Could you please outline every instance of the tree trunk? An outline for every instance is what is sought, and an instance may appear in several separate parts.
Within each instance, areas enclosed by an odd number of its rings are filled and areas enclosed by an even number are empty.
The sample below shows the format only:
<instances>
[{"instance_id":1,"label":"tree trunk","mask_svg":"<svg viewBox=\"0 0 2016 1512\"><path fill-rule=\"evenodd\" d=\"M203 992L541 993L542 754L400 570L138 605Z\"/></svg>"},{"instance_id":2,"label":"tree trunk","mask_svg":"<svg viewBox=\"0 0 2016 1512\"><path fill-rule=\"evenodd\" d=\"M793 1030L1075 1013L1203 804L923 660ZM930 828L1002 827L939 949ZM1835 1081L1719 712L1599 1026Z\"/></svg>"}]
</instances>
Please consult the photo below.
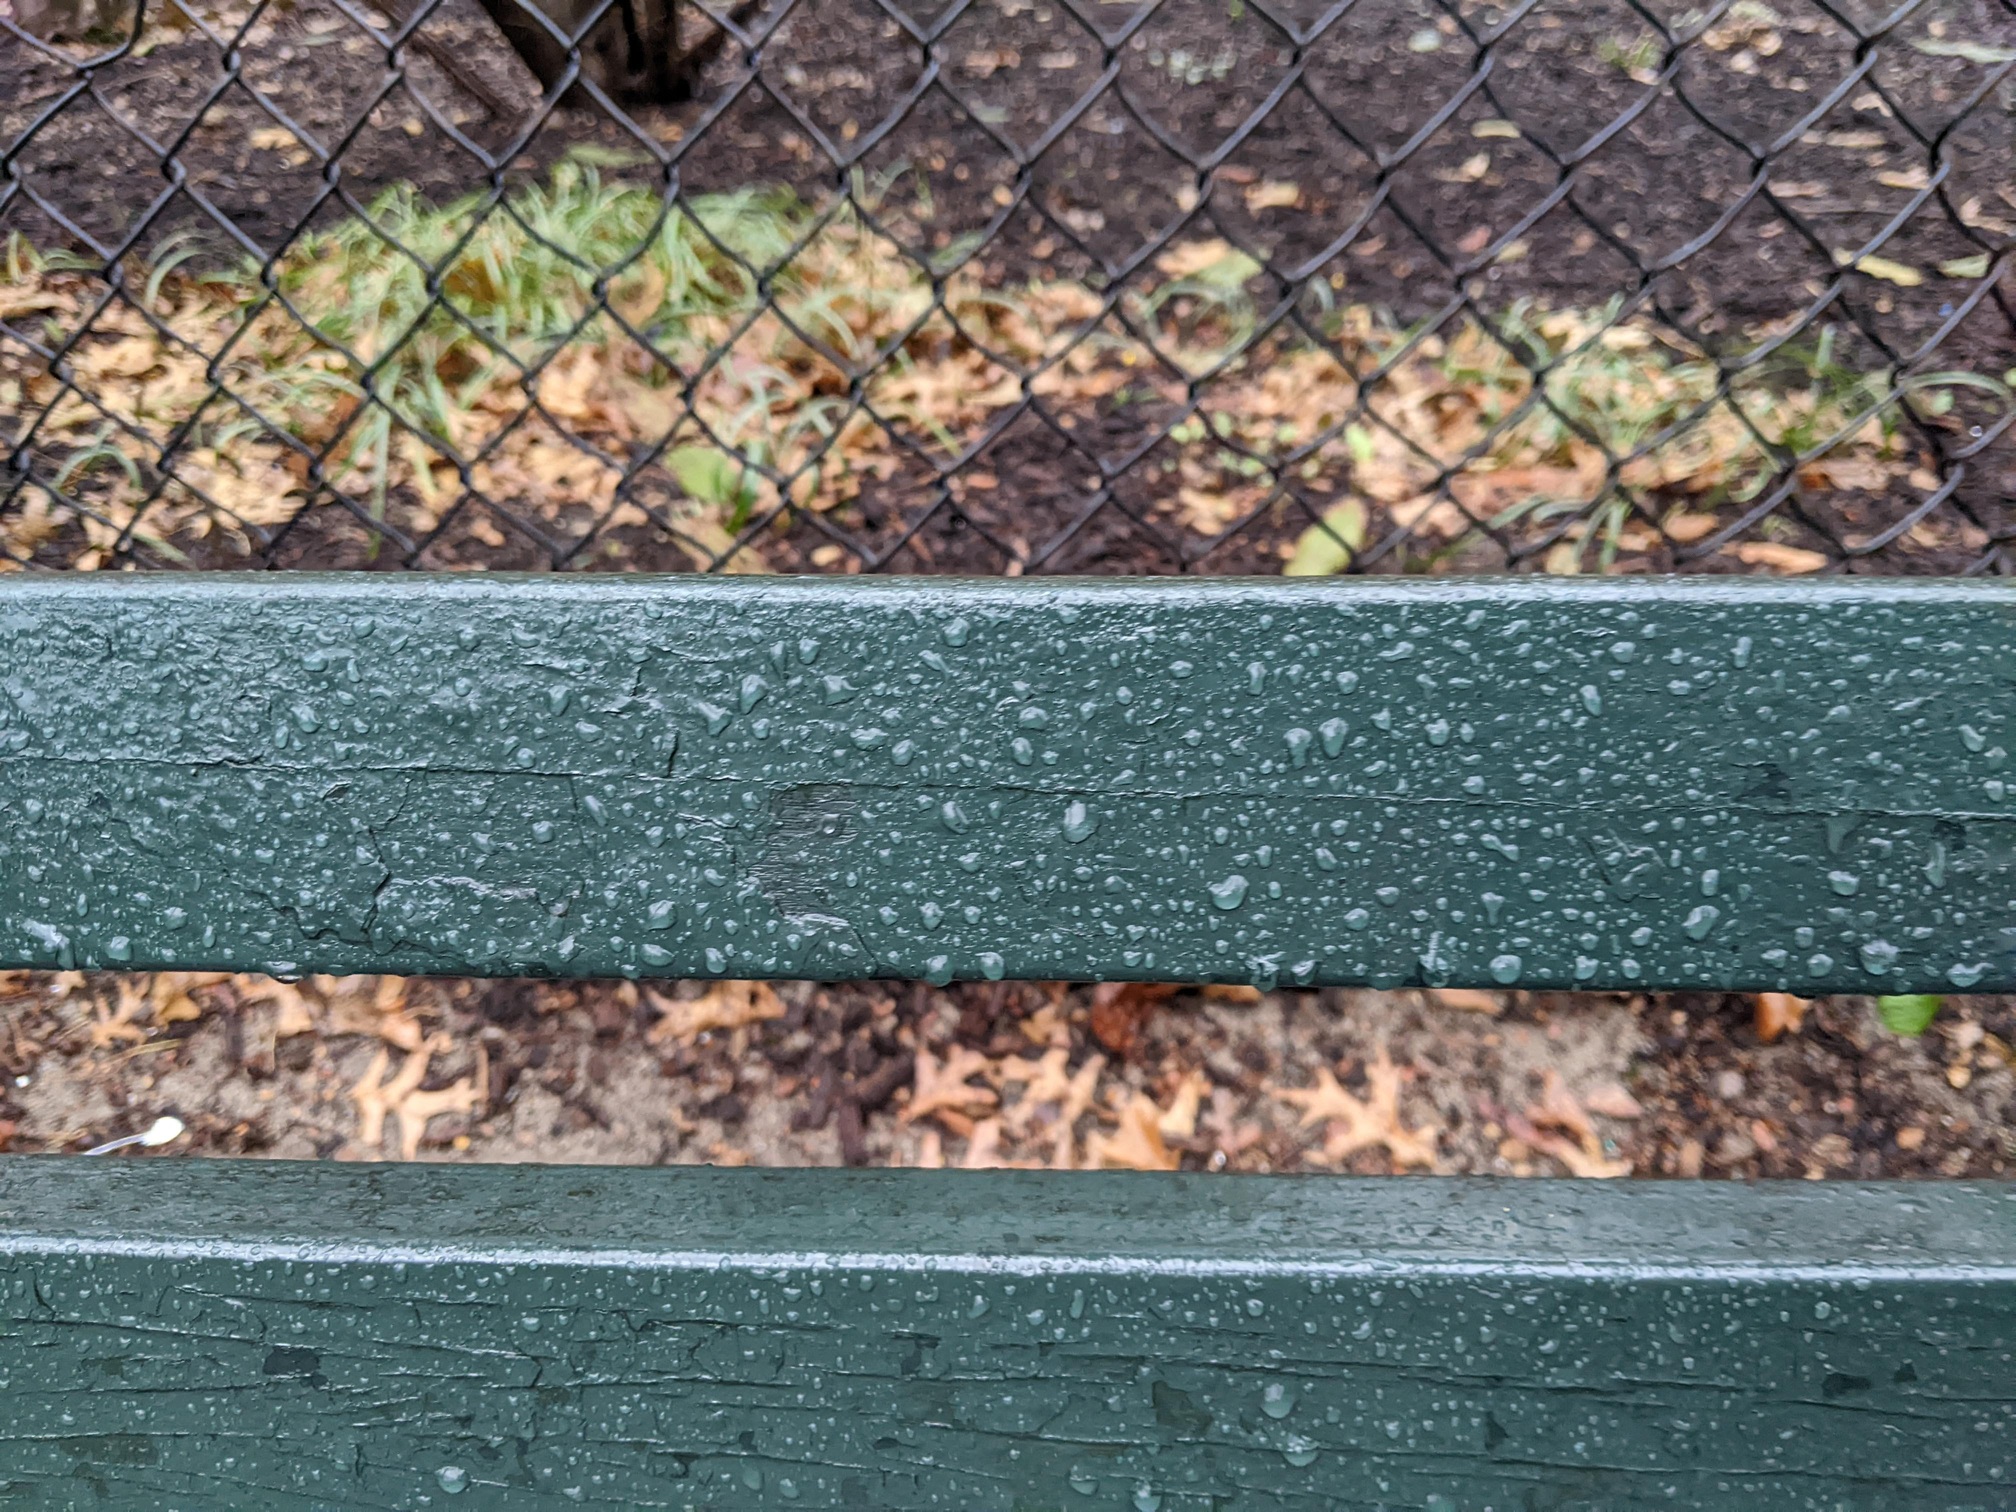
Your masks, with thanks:
<instances>
[{"instance_id":1,"label":"tree trunk","mask_svg":"<svg viewBox=\"0 0 2016 1512\"><path fill-rule=\"evenodd\" d=\"M542 12L560 30L577 38L581 75L613 99L627 103L670 104L690 97L692 71L699 60L689 58L680 48L676 0L615 0L584 36L579 31L601 0L536 0L536 12ZM535 14L535 0L480 0L485 9L543 87L550 89L567 73L569 48L556 40Z\"/></svg>"}]
</instances>

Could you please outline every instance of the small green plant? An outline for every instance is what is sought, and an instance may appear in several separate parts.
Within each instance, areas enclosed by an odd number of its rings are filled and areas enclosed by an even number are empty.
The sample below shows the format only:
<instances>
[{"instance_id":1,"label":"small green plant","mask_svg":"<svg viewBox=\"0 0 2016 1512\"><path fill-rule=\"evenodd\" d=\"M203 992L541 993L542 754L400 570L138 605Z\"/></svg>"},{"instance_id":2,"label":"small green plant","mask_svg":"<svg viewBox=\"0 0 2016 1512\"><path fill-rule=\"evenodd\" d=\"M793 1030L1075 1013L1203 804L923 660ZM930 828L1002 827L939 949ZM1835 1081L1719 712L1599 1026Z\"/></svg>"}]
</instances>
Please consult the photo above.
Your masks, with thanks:
<instances>
[{"instance_id":1,"label":"small green plant","mask_svg":"<svg viewBox=\"0 0 2016 1512\"><path fill-rule=\"evenodd\" d=\"M1600 39L1597 46L1597 54L1600 61L1627 74L1633 75L1652 69L1660 59L1661 49L1657 36L1647 31L1634 39L1627 40L1611 37Z\"/></svg>"},{"instance_id":2,"label":"small green plant","mask_svg":"<svg viewBox=\"0 0 2016 1512\"><path fill-rule=\"evenodd\" d=\"M1887 1029L1901 1037L1916 1038L1926 1032L1943 1005L1943 997L1938 995L1898 995L1879 997L1877 1001L1878 1014Z\"/></svg>"}]
</instances>

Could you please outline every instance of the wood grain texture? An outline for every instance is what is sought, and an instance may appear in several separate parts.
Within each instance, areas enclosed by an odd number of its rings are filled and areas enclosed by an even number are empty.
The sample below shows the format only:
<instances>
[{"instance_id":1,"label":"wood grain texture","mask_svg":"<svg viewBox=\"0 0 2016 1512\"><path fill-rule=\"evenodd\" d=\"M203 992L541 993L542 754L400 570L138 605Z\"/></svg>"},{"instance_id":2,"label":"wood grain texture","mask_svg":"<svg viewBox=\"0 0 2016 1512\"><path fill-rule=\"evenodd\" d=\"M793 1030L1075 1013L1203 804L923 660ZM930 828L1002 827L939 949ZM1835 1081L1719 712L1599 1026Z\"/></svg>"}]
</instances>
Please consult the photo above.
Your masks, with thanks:
<instances>
[{"instance_id":1,"label":"wood grain texture","mask_svg":"<svg viewBox=\"0 0 2016 1512\"><path fill-rule=\"evenodd\" d=\"M0 1161L0 1501L11 1508L540 1509L1298 1509L1622 1512L1642 1508L1984 1512L2009 1507L2016 1463L2016 1189L1970 1185L1519 1183L963 1173L370 1167L257 1163L15 1160Z\"/></svg>"},{"instance_id":2,"label":"wood grain texture","mask_svg":"<svg viewBox=\"0 0 2016 1512\"><path fill-rule=\"evenodd\" d=\"M2016 671L2016 592L1987 584L1350 581L1346 584L264 578L0 582L0 962L29 964L494 974L1013 977L1885 991L2016 988L2016 799L2008 762Z\"/></svg>"}]
</instances>

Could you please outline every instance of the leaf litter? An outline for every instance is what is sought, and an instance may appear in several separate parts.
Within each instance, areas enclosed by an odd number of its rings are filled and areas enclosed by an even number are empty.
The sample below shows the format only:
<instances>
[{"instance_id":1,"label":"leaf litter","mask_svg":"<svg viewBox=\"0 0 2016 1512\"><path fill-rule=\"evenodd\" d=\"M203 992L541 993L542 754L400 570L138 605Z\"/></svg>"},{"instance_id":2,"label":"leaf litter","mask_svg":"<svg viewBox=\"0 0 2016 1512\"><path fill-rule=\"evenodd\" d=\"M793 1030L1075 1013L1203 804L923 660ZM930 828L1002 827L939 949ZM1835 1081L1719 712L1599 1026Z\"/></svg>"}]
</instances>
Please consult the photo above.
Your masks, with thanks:
<instances>
[{"instance_id":1,"label":"leaf litter","mask_svg":"<svg viewBox=\"0 0 2016 1512\"><path fill-rule=\"evenodd\" d=\"M1618 307L1554 311L1526 301L1429 329L1401 329L1373 308L1327 298L1305 313L1320 342L1260 321L1269 277L1256 259L1220 238L1187 239L1161 252L1150 276L1107 294L1063 280L1006 280L970 263L933 281L849 212L818 222L809 208L774 190L698 197L669 212L651 192L604 181L594 160L568 160L486 220L473 200L436 208L396 189L361 219L308 235L276 268L278 299L253 268L207 264L179 243L127 272L120 298L73 259L6 243L0 319L65 354L61 379L25 341L0 328L0 410L39 415L37 453L62 464L45 482L93 505L79 516L35 489L0 524L0 556L29 557L67 530L83 532L74 566L105 566L129 537L172 559L215 548L236 555L306 507L352 508L420 539L441 528L504 544L487 500L560 533L652 509L696 565L772 571L784 527L753 528L787 504L857 530L862 493L896 478L913 452L946 466L1022 405L1167 432L1144 478L1154 518L1212 539L1298 494L1328 511L1285 551L1296 574L1343 570L1371 537L1406 531L1431 569L1486 534L1544 536L1576 517L1547 562L1550 571L1647 570L1650 551L1730 524L1782 476L1781 456L1825 445L1858 468L1801 478L1806 487L1857 497L1904 486L1924 464L1905 406L1938 406L1938 385L1886 400L1889 374L1848 365L1828 335L1748 334L1762 362L1691 349ZM1732 566L1801 572L1796 542L1752 541L1725 551ZM1843 264L1897 286L1924 276L1892 258L1842 253ZM1292 214L1297 186L1268 180L1247 188L1257 207ZM949 479L955 494L999 486L996 475L970 462ZM841 368L885 355L856 396ZM218 401L213 376L243 403Z\"/></svg>"},{"instance_id":2,"label":"leaf litter","mask_svg":"<svg viewBox=\"0 0 2016 1512\"><path fill-rule=\"evenodd\" d=\"M1212 991L1161 983L1123 1051L1110 1050L1093 1028L1101 994L1064 984L554 983L312 977L296 983L210 973L0 973L0 1133L16 1150L85 1148L177 1116L189 1133L164 1153L262 1153L299 1158L942 1165L1086 1169L1492 1173L1517 1176L1997 1174L2016 1156L2016 1003L1949 997L1935 1031L1907 1041L1884 1030L1869 999L1817 1000L1768 1029L1750 998L1494 993L1491 1007L1428 993Z\"/></svg>"}]
</instances>

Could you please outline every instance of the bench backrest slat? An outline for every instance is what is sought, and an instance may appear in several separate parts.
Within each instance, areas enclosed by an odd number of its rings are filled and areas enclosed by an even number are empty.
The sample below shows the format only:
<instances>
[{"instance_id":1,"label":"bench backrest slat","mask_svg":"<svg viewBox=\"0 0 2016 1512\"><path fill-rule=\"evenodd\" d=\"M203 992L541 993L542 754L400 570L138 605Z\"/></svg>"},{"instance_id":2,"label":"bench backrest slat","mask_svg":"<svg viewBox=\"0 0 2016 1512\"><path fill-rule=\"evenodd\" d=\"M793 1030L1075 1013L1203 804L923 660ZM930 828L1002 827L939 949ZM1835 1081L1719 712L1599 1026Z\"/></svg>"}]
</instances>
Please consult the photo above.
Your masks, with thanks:
<instances>
[{"instance_id":1,"label":"bench backrest slat","mask_svg":"<svg viewBox=\"0 0 2016 1512\"><path fill-rule=\"evenodd\" d=\"M1984 584L1357 581L1334 583L373 579L350 577L0 583L0 960L10 964L498 974L1013 977L1889 991L2016 986L2016 794L2009 789L2016 592Z\"/></svg>"}]
</instances>

